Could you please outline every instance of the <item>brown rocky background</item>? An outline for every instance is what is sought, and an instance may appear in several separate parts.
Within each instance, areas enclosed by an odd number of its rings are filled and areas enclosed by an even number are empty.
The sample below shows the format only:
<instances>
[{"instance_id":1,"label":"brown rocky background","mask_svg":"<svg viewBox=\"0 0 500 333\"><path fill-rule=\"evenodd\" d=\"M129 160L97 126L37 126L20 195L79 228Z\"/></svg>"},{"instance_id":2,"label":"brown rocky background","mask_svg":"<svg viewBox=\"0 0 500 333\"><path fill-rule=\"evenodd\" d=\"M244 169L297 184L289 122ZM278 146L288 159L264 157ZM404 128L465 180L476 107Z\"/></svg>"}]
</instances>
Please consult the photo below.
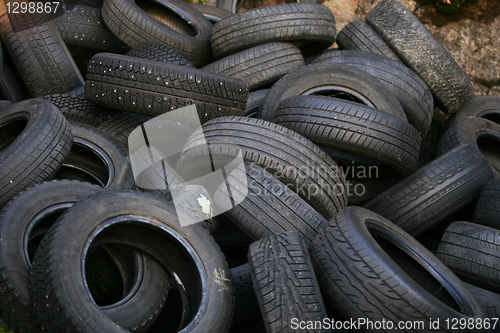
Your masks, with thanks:
<instances>
[{"instance_id":1,"label":"brown rocky background","mask_svg":"<svg viewBox=\"0 0 500 333\"><path fill-rule=\"evenodd\" d=\"M464 5L455 14L447 14L437 11L434 5L434 0L399 0L415 14L446 48L469 76L475 87L476 95L500 95L500 63L499 59L500 47L500 0L475 0ZM347 24L354 19L364 19L365 15L381 0L322 0L322 4L330 8L335 15L338 32ZM283 0L244 0L241 10L286 2Z\"/></svg>"}]
</instances>

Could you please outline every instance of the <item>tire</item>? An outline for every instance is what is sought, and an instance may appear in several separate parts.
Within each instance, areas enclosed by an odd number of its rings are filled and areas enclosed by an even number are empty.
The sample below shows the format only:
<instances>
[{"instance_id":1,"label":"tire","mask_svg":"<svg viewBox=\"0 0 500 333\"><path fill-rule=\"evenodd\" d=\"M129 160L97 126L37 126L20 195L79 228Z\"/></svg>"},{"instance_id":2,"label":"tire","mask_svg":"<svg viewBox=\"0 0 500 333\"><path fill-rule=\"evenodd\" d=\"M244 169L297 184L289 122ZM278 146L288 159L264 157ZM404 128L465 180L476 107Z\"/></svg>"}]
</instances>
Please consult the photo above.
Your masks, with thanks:
<instances>
[{"instance_id":1,"label":"tire","mask_svg":"<svg viewBox=\"0 0 500 333\"><path fill-rule=\"evenodd\" d=\"M181 0L154 1L150 3L130 0L105 0L102 9L102 14L104 21L111 31L116 36L129 47L133 47L143 41L155 41L165 43L178 52L196 66L201 67L211 61L210 36L212 25L203 15L189 4Z\"/></svg>"},{"instance_id":2,"label":"tire","mask_svg":"<svg viewBox=\"0 0 500 333\"><path fill-rule=\"evenodd\" d=\"M14 104L11 101L7 100L0 100L0 113L3 110L8 108L12 106Z\"/></svg>"},{"instance_id":3,"label":"tire","mask_svg":"<svg viewBox=\"0 0 500 333\"><path fill-rule=\"evenodd\" d=\"M455 147L465 144L469 144L477 147L489 163L494 173L496 178L500 178L500 155L498 150L498 146L500 139L500 125L486 119L478 117L458 118L444 135L440 139L438 144L436 153L438 156Z\"/></svg>"},{"instance_id":4,"label":"tire","mask_svg":"<svg viewBox=\"0 0 500 333\"><path fill-rule=\"evenodd\" d=\"M328 318L310 257L304 240L297 232L286 232L262 239L252 244L248 255L251 274L267 333L282 332L294 332L293 323L322 321L324 318ZM309 329L302 332L331 332L326 329Z\"/></svg>"},{"instance_id":5,"label":"tire","mask_svg":"<svg viewBox=\"0 0 500 333\"><path fill-rule=\"evenodd\" d=\"M222 8L210 5L206 5L199 3L191 3L192 6L206 17L210 22L214 24L221 20L222 19L226 18L232 15L233 13Z\"/></svg>"},{"instance_id":6,"label":"tire","mask_svg":"<svg viewBox=\"0 0 500 333\"><path fill-rule=\"evenodd\" d=\"M101 14L101 9L88 6L76 5L70 10L65 12L64 14L53 21L63 40L67 46L90 49L103 52L120 53L125 53L128 49L104 24Z\"/></svg>"},{"instance_id":7,"label":"tire","mask_svg":"<svg viewBox=\"0 0 500 333\"><path fill-rule=\"evenodd\" d=\"M233 54L204 66L202 70L236 78L243 80L248 86L249 91L253 91L271 84L290 72L304 66L304 60L299 48L291 43L284 43L276 42L261 45Z\"/></svg>"},{"instance_id":8,"label":"tire","mask_svg":"<svg viewBox=\"0 0 500 333\"><path fill-rule=\"evenodd\" d=\"M248 94L248 90L245 83L241 80L210 73L192 68L139 59L131 57L111 54L98 54L92 58L89 67L85 89L85 97L92 102L100 105L152 116L157 116L177 108L192 104L196 105L202 123L216 117L231 115L243 115Z\"/></svg>"},{"instance_id":9,"label":"tire","mask_svg":"<svg viewBox=\"0 0 500 333\"><path fill-rule=\"evenodd\" d=\"M4 205L7 201L27 187L52 178L68 155L72 146L73 138L69 124L61 113L50 103L41 99L30 99L16 104L9 108L1 111L0 116L0 129L2 141L0 145L0 206Z\"/></svg>"},{"instance_id":10,"label":"tire","mask_svg":"<svg viewBox=\"0 0 500 333\"><path fill-rule=\"evenodd\" d=\"M84 244L90 245L100 239L105 243L120 243L133 245L152 256L168 269L176 273L176 280L184 286L180 291L183 298L184 310L183 326L185 332L197 332L224 333L228 332L231 324L230 320L233 309L233 286L227 264L215 242L203 228L195 225L180 227L173 205L151 195L132 191L107 191L96 195L75 205L60 218L43 239L35 256L31 278L31 297L36 304L37 318L44 318L46 330L54 331L67 329L79 332L123 332L123 330L106 318L92 302L85 287L80 265L86 254ZM71 276L73 279L62 279L62 276ZM68 255L63 257L59 255L62 251ZM64 242L65 239L71 239L71 242Z\"/></svg>"},{"instance_id":11,"label":"tire","mask_svg":"<svg viewBox=\"0 0 500 333\"><path fill-rule=\"evenodd\" d=\"M300 134L317 144L328 146L352 152L374 159L392 167L401 176L407 176L413 172L418 160L421 142L418 131L406 122L379 110L367 107L363 105L330 97L316 96L298 96L283 100L279 105L273 120L277 124L283 126Z\"/></svg>"},{"instance_id":12,"label":"tire","mask_svg":"<svg viewBox=\"0 0 500 333\"><path fill-rule=\"evenodd\" d=\"M470 100L465 104L461 110L451 116L443 128L442 133L444 134L452 125L457 119L471 117L479 117L484 118L493 122L500 124L500 97L496 96L476 96Z\"/></svg>"},{"instance_id":13,"label":"tire","mask_svg":"<svg viewBox=\"0 0 500 333\"><path fill-rule=\"evenodd\" d=\"M315 64L303 67L284 76L273 85L261 103L257 117L271 122L280 102L286 98L304 95L326 95L354 101L386 112L406 121L407 119L402 107L393 94L377 79L357 68L339 65L325 64Z\"/></svg>"},{"instance_id":14,"label":"tire","mask_svg":"<svg viewBox=\"0 0 500 333\"><path fill-rule=\"evenodd\" d=\"M397 329L398 332L445 332L454 332L446 327L446 319L458 318L473 319L484 318L485 314L475 297L455 275L429 251L408 234L384 218L366 209L351 206L343 210L330 221L328 226L319 233L312 246L311 255L317 276L326 304L341 313L345 320L356 320L361 317L371 321L387 320L396 323L403 321L422 322L425 327L417 330ZM439 318L439 327L430 327L429 318L435 321ZM358 331L371 332L375 331L361 326ZM374 330L380 332L389 332L393 329L383 329ZM463 330L463 332L477 332L477 330Z\"/></svg>"},{"instance_id":15,"label":"tire","mask_svg":"<svg viewBox=\"0 0 500 333\"><path fill-rule=\"evenodd\" d=\"M459 276L466 281L495 292L500 292L500 230L467 222L455 222L450 224L443 235L436 254L438 258Z\"/></svg>"},{"instance_id":16,"label":"tire","mask_svg":"<svg viewBox=\"0 0 500 333\"><path fill-rule=\"evenodd\" d=\"M431 33L414 15L409 9L396 0L383 0L376 5L366 16L365 20L385 41L405 64L418 74L428 85L434 96L434 100L439 108L448 113L454 113L460 110L466 102L474 96L474 89L468 77L448 52Z\"/></svg>"},{"instance_id":17,"label":"tire","mask_svg":"<svg viewBox=\"0 0 500 333\"><path fill-rule=\"evenodd\" d=\"M87 125L76 123L71 123L71 127L74 139L74 141L71 151L59 170L54 177L54 179L70 179L84 181L109 189L131 189L134 185L134 178L127 148L116 139L104 132L100 130Z\"/></svg>"},{"instance_id":18,"label":"tire","mask_svg":"<svg viewBox=\"0 0 500 333\"><path fill-rule=\"evenodd\" d=\"M493 323L496 319L500 317L500 295L478 287L466 283L467 288L472 292L479 302L483 308L488 318L490 318ZM491 332L494 333L500 333L500 328L498 323Z\"/></svg>"},{"instance_id":19,"label":"tire","mask_svg":"<svg viewBox=\"0 0 500 333\"><path fill-rule=\"evenodd\" d=\"M338 211L346 206L346 195L344 189L344 178L339 173L336 163L320 149L310 141L295 132L269 122L257 119L242 117L222 117L207 122L197 134L193 134L179 157L176 170L182 171L181 176L185 179L195 179L198 174L206 170L207 156L211 156L214 170L224 166L233 159L240 151L245 162L251 162L265 169L298 194L321 214L326 218L330 218ZM198 145L198 138L202 134L208 145ZM314 187L315 193L306 193L305 188L309 190Z\"/></svg>"},{"instance_id":20,"label":"tire","mask_svg":"<svg viewBox=\"0 0 500 333\"><path fill-rule=\"evenodd\" d=\"M240 12L240 7L242 0L217 0L217 7L225 10L231 13L236 13ZM297 0L295 1L290 1L293 2L307 4L318 4L322 1L316 0Z\"/></svg>"},{"instance_id":21,"label":"tire","mask_svg":"<svg viewBox=\"0 0 500 333\"><path fill-rule=\"evenodd\" d=\"M259 304L255 292L250 270L249 264L247 263L231 269L231 274L233 279L235 294L235 302L234 325L249 324L259 319L260 313Z\"/></svg>"},{"instance_id":22,"label":"tire","mask_svg":"<svg viewBox=\"0 0 500 333\"><path fill-rule=\"evenodd\" d=\"M151 117L143 115L123 111L115 113L96 127L117 139L120 142L128 148L128 138L131 132L139 126L145 122L151 119Z\"/></svg>"},{"instance_id":23,"label":"tire","mask_svg":"<svg viewBox=\"0 0 500 333\"><path fill-rule=\"evenodd\" d=\"M476 199L487 182L493 178L493 173L487 162L482 156L478 149L469 145L465 145L453 149L418 170L410 176L402 180L367 203L363 206L388 219L413 236L417 236Z\"/></svg>"},{"instance_id":24,"label":"tire","mask_svg":"<svg viewBox=\"0 0 500 333\"><path fill-rule=\"evenodd\" d=\"M11 57L32 97L36 97L50 94L67 92L84 85L84 80L56 28L45 16L37 14L27 15L4 15L0 21L1 36ZM21 27L32 27L20 31Z\"/></svg>"},{"instance_id":25,"label":"tire","mask_svg":"<svg viewBox=\"0 0 500 333\"><path fill-rule=\"evenodd\" d=\"M337 44L341 50L356 50L380 55L401 63L401 60L375 31L367 24L363 20L356 19L347 24L337 35Z\"/></svg>"},{"instance_id":26,"label":"tire","mask_svg":"<svg viewBox=\"0 0 500 333\"><path fill-rule=\"evenodd\" d=\"M248 98L248 99L245 111L245 116L248 117L255 118L256 116L262 100L263 100L269 89L261 89L249 93Z\"/></svg>"},{"instance_id":27,"label":"tire","mask_svg":"<svg viewBox=\"0 0 500 333\"><path fill-rule=\"evenodd\" d=\"M14 103L20 102L26 99L23 91L20 84L12 71L4 62L3 73L0 79L0 90L2 98L10 101Z\"/></svg>"},{"instance_id":28,"label":"tire","mask_svg":"<svg viewBox=\"0 0 500 333\"><path fill-rule=\"evenodd\" d=\"M329 8L318 4L282 4L253 9L233 15L216 23L213 28L210 41L213 54L216 59L259 45L272 42L300 42L302 52L307 55L319 52L331 46L335 41L336 33L334 16Z\"/></svg>"},{"instance_id":29,"label":"tire","mask_svg":"<svg viewBox=\"0 0 500 333\"><path fill-rule=\"evenodd\" d=\"M42 98L46 100L58 108L68 121L75 122L92 126L97 127L119 111L109 111L86 100L84 94L84 87L81 87L67 93L56 94L43 96Z\"/></svg>"},{"instance_id":30,"label":"tire","mask_svg":"<svg viewBox=\"0 0 500 333\"><path fill-rule=\"evenodd\" d=\"M414 72L407 67L400 63L379 55L358 51L335 51L333 52L325 52L316 59L315 63L331 63L353 66L377 78L387 89L393 93L403 108L410 124L414 127L425 137L430 127L434 111L434 103L432 94L426 83Z\"/></svg>"},{"instance_id":31,"label":"tire","mask_svg":"<svg viewBox=\"0 0 500 333\"><path fill-rule=\"evenodd\" d=\"M478 201L475 208L474 215L474 222L483 225L498 229L500 229L500 179L494 179L487 183L483 189L481 193Z\"/></svg>"},{"instance_id":32,"label":"tire","mask_svg":"<svg viewBox=\"0 0 500 333\"><path fill-rule=\"evenodd\" d=\"M231 196L241 203L223 214L225 217L255 240L289 231L296 231L310 243L318 232L327 222L322 216L303 199L273 176L257 165L247 163L245 167L246 171L237 169L227 176L228 183L234 186L231 191ZM229 196L226 188L216 192L214 203L227 201ZM245 188L246 179L248 194L237 192L239 188Z\"/></svg>"},{"instance_id":33,"label":"tire","mask_svg":"<svg viewBox=\"0 0 500 333\"><path fill-rule=\"evenodd\" d=\"M139 43L129 51L126 55L132 57L163 62L168 64L179 65L189 67L194 67L190 62L179 53L165 44L159 42L151 41L145 41Z\"/></svg>"}]
</instances>

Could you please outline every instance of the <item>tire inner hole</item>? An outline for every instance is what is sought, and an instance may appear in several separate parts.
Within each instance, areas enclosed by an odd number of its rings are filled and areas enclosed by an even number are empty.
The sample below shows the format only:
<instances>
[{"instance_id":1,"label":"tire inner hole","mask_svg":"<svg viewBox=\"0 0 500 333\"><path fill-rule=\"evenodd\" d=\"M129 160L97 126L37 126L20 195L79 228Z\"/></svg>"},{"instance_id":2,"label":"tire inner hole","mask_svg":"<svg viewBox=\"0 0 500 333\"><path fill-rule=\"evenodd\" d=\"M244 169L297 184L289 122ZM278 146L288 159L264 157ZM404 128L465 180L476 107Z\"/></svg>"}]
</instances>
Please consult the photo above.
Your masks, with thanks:
<instances>
[{"instance_id":1,"label":"tire inner hole","mask_svg":"<svg viewBox=\"0 0 500 333\"><path fill-rule=\"evenodd\" d=\"M463 313L462 309L453 297L443 285L419 263L411 256L402 250L397 246L380 235L376 234L373 234L375 240L396 264L410 277L434 297L442 303L460 313Z\"/></svg>"},{"instance_id":2,"label":"tire inner hole","mask_svg":"<svg viewBox=\"0 0 500 333\"><path fill-rule=\"evenodd\" d=\"M197 34L196 30L185 20L174 12L163 6L159 3L154 1L142 0L135 0L136 5L140 8L147 14L154 19L169 27L175 31L192 37L195 37Z\"/></svg>"},{"instance_id":3,"label":"tire inner hole","mask_svg":"<svg viewBox=\"0 0 500 333\"><path fill-rule=\"evenodd\" d=\"M1 152L14 142L14 141L23 131L26 127L28 123L27 119L19 119L5 124L0 127L0 152Z\"/></svg>"},{"instance_id":4,"label":"tire inner hole","mask_svg":"<svg viewBox=\"0 0 500 333\"><path fill-rule=\"evenodd\" d=\"M500 124L500 110L488 110L479 114L478 116L485 119L489 120L498 124Z\"/></svg>"},{"instance_id":5,"label":"tire inner hole","mask_svg":"<svg viewBox=\"0 0 500 333\"><path fill-rule=\"evenodd\" d=\"M500 172L500 153L498 149L500 142L497 138L486 135L480 135L477 140L477 144L481 152L493 168Z\"/></svg>"},{"instance_id":6,"label":"tire inner hole","mask_svg":"<svg viewBox=\"0 0 500 333\"><path fill-rule=\"evenodd\" d=\"M376 107L364 96L358 92L346 87L331 85L326 85L324 86L316 87L308 90L301 95L313 95L331 97L340 99L356 103L365 105L374 108Z\"/></svg>"}]
</instances>

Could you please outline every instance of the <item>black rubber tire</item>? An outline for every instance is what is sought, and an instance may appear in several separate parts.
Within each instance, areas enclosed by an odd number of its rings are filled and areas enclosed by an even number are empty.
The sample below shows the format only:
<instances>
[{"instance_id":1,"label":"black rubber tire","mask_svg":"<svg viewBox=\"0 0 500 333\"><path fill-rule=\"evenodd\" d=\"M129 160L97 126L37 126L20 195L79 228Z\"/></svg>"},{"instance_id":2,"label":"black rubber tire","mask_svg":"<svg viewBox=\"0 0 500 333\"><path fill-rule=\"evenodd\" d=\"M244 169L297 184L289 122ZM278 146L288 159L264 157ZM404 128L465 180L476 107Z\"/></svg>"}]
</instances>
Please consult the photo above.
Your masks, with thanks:
<instances>
[{"instance_id":1,"label":"black rubber tire","mask_svg":"<svg viewBox=\"0 0 500 333\"><path fill-rule=\"evenodd\" d=\"M7 100L0 100L0 113L3 110L8 108L12 106L14 104L11 101Z\"/></svg>"},{"instance_id":2,"label":"black rubber tire","mask_svg":"<svg viewBox=\"0 0 500 333\"><path fill-rule=\"evenodd\" d=\"M459 276L466 281L495 292L500 292L500 230L467 222L452 222L447 228L442 237L436 256L445 264Z\"/></svg>"},{"instance_id":3,"label":"black rubber tire","mask_svg":"<svg viewBox=\"0 0 500 333\"><path fill-rule=\"evenodd\" d=\"M340 65L324 64L314 64L303 67L284 76L273 85L261 103L257 117L265 120L272 121L275 112L280 102L287 98L301 95L320 94L335 97L337 96L346 99L353 96L357 96L358 100L353 100L386 112L404 120L408 120L402 107L394 95L377 79L359 69L352 67Z\"/></svg>"},{"instance_id":4,"label":"black rubber tire","mask_svg":"<svg viewBox=\"0 0 500 333\"><path fill-rule=\"evenodd\" d=\"M500 124L500 96L476 96L470 100L465 104L461 110L451 116L446 123L441 132L444 134L452 125L457 119L471 117L479 117L484 118L493 122Z\"/></svg>"},{"instance_id":5,"label":"black rubber tire","mask_svg":"<svg viewBox=\"0 0 500 333\"><path fill-rule=\"evenodd\" d=\"M243 80L248 86L249 91L253 91L271 84L275 82L284 75L305 65L302 54L297 46L291 43L277 42L273 42L253 47L233 54L204 66L202 70L236 78Z\"/></svg>"},{"instance_id":6,"label":"black rubber tire","mask_svg":"<svg viewBox=\"0 0 500 333\"><path fill-rule=\"evenodd\" d=\"M65 117L69 121L85 124L96 127L98 126L114 115L119 111L114 112L91 103L84 97L84 87L80 87L67 93L56 94L43 96L42 98L48 101L59 109L59 110Z\"/></svg>"},{"instance_id":7,"label":"black rubber tire","mask_svg":"<svg viewBox=\"0 0 500 333\"><path fill-rule=\"evenodd\" d=\"M424 137L430 127L434 111L434 103L431 91L427 85L417 74L401 63L380 55L366 52L356 51L326 51L315 60L314 63L332 63L352 66L356 67L377 78L385 87L391 91L401 104L411 125L415 127Z\"/></svg>"},{"instance_id":8,"label":"black rubber tire","mask_svg":"<svg viewBox=\"0 0 500 333\"><path fill-rule=\"evenodd\" d=\"M478 201L475 208L474 215L474 222L479 224L484 225L495 228L500 230L500 179L494 179L487 183L483 189L481 193Z\"/></svg>"},{"instance_id":9,"label":"black rubber tire","mask_svg":"<svg viewBox=\"0 0 500 333\"><path fill-rule=\"evenodd\" d=\"M67 92L84 85L84 80L62 39L52 22L47 22L47 18L40 14L21 15L9 14L0 18L1 36L11 57L32 97L36 97L50 94ZM23 30L19 27L28 27ZM17 29L21 31L14 32Z\"/></svg>"},{"instance_id":10,"label":"black rubber tire","mask_svg":"<svg viewBox=\"0 0 500 333\"><path fill-rule=\"evenodd\" d=\"M416 129L406 122L382 111L359 104L330 97L316 96L299 96L285 99L279 105L273 120L276 124L286 127L304 136L316 144L328 146L356 153L374 159L392 167L401 176L410 175L414 170L418 160L421 142L419 134Z\"/></svg>"},{"instance_id":11,"label":"black rubber tire","mask_svg":"<svg viewBox=\"0 0 500 333\"><path fill-rule=\"evenodd\" d=\"M466 283L467 288L472 292L485 311L486 317L491 319L490 324L492 328L494 323L497 323L491 333L500 333L500 327L497 318L500 318L500 294L491 292L473 285Z\"/></svg>"},{"instance_id":12,"label":"black rubber tire","mask_svg":"<svg viewBox=\"0 0 500 333\"><path fill-rule=\"evenodd\" d=\"M0 81L0 91L2 98L10 101L16 103L22 101L26 98L22 88L16 77L10 68L6 65L5 61L4 61L2 78L1 76Z\"/></svg>"},{"instance_id":13,"label":"black rubber tire","mask_svg":"<svg viewBox=\"0 0 500 333\"><path fill-rule=\"evenodd\" d=\"M337 35L337 44L341 50L355 50L367 52L384 56L398 62L403 62L399 58L377 33L366 23L362 20L356 19L347 24Z\"/></svg>"},{"instance_id":14,"label":"black rubber tire","mask_svg":"<svg viewBox=\"0 0 500 333\"><path fill-rule=\"evenodd\" d=\"M318 322L328 317L308 251L308 247L302 237L296 232L291 231L267 237L255 242L250 247L248 257L252 278L267 332L269 333L294 331L293 324L299 322ZM299 331L306 332L325 333L331 331L326 329L308 329Z\"/></svg>"},{"instance_id":15,"label":"black rubber tire","mask_svg":"<svg viewBox=\"0 0 500 333\"><path fill-rule=\"evenodd\" d=\"M289 231L296 231L310 243L322 227L327 224L327 220L323 217L302 198L282 183L271 174L255 164L245 163L245 171L237 169L227 176L228 183L235 187L231 189L231 197L243 199L239 205L224 213L224 217L255 240ZM228 193L226 188L222 188L213 198L215 204L228 200ZM245 188L245 179L247 186L248 194L237 191L241 188Z\"/></svg>"},{"instance_id":16,"label":"black rubber tire","mask_svg":"<svg viewBox=\"0 0 500 333\"><path fill-rule=\"evenodd\" d=\"M240 7L242 0L217 0L217 7L218 7L233 14L233 13L237 13L240 12ZM319 0L293 0L289 2L291 2L295 3L310 4L319 4L322 2Z\"/></svg>"},{"instance_id":17,"label":"black rubber tire","mask_svg":"<svg viewBox=\"0 0 500 333\"><path fill-rule=\"evenodd\" d=\"M397 0L382 0L366 15L365 20L385 41L405 64L418 74L428 85L434 96L434 100L439 108L448 113L454 113L460 110L468 100L474 96L474 89L471 82L465 73L448 52L412 12Z\"/></svg>"},{"instance_id":18,"label":"black rubber tire","mask_svg":"<svg viewBox=\"0 0 500 333\"><path fill-rule=\"evenodd\" d=\"M486 119L478 117L458 118L440 139L438 144L436 153L438 156L455 147L465 144L469 144L478 147L491 166L496 178L500 178L500 152L498 148L500 141L500 124L495 123Z\"/></svg>"},{"instance_id":19,"label":"black rubber tire","mask_svg":"<svg viewBox=\"0 0 500 333\"><path fill-rule=\"evenodd\" d=\"M438 332L454 332L446 326L446 318L484 318L484 312L475 297L455 275L429 251L412 237L389 221L373 212L359 207L350 206L337 214L319 234L312 246L311 255L321 289L326 303L343 315L344 320L362 318L373 321L384 320L393 322L395 328L398 322L407 320L412 322L421 321L425 324L425 329L395 329L400 332L436 332L429 324L429 318L436 320L440 318ZM359 331L374 332L366 327L359 327ZM376 332L389 332L393 329L380 329ZM461 332L477 332L477 330L464 330Z\"/></svg>"},{"instance_id":20,"label":"black rubber tire","mask_svg":"<svg viewBox=\"0 0 500 333\"><path fill-rule=\"evenodd\" d=\"M101 9L78 4L64 14L53 21L61 36L67 46L90 49L103 52L120 53L124 53L129 49L105 26L101 13Z\"/></svg>"},{"instance_id":21,"label":"black rubber tire","mask_svg":"<svg viewBox=\"0 0 500 333\"><path fill-rule=\"evenodd\" d=\"M183 179L195 179L197 174L206 170L207 156L213 161L213 168L217 169L224 166L231 161L241 152L244 161L254 163L268 171L299 195L326 218L330 218L337 212L346 206L346 194L344 190L344 178L338 171L336 163L319 148L306 138L288 129L266 121L245 117L222 117L210 121L202 126L202 130L191 136L178 160L177 169L182 172ZM197 139L200 135L204 136L208 145L198 145ZM314 193L306 193L306 189L310 190L311 185L315 189ZM309 171L304 177L303 168Z\"/></svg>"},{"instance_id":22,"label":"black rubber tire","mask_svg":"<svg viewBox=\"0 0 500 333\"><path fill-rule=\"evenodd\" d=\"M196 106L202 123L210 119L222 116L237 115L243 115L248 93L248 89L243 81L189 67L173 65L114 54L102 53L93 57L90 63L85 88L85 98L97 104L122 110L153 116L157 116L177 108L192 104Z\"/></svg>"},{"instance_id":23,"label":"black rubber tire","mask_svg":"<svg viewBox=\"0 0 500 333\"><path fill-rule=\"evenodd\" d=\"M233 286L227 265L219 248L204 228L196 225L181 227L177 219L174 206L152 195L133 191L105 191L75 205L58 220L43 239L35 256L31 277L31 287L30 294L35 305L37 318L41 319L46 329L51 331L66 330L91 333L100 332L123 332L123 330L106 318L92 302L85 287L80 262L87 256L84 244L97 245L101 243L122 243L136 246L158 260L169 270L175 272L177 281L183 285L181 292L187 304L183 308L185 312L183 323L185 332L225 333L230 329L233 309ZM72 279L63 278L70 275ZM63 241L71 238L71 242Z\"/></svg>"},{"instance_id":24,"label":"black rubber tire","mask_svg":"<svg viewBox=\"0 0 500 333\"><path fill-rule=\"evenodd\" d=\"M150 60L158 61L171 64L184 66L189 67L194 67L190 62L179 53L165 44L160 42L152 41L144 41L139 43L134 47L126 54L127 56Z\"/></svg>"},{"instance_id":25,"label":"black rubber tire","mask_svg":"<svg viewBox=\"0 0 500 333\"><path fill-rule=\"evenodd\" d=\"M55 174L54 179L70 179L84 181L109 189L131 189L135 183L128 150L124 145L110 135L96 128L87 125L76 123L71 123L71 129L73 134L74 140L72 148L68 156L57 173Z\"/></svg>"},{"instance_id":26,"label":"black rubber tire","mask_svg":"<svg viewBox=\"0 0 500 333\"><path fill-rule=\"evenodd\" d=\"M128 148L128 138L131 132L139 126L145 122L151 119L151 117L142 115L123 111L115 113L100 124L96 127L114 137L124 145Z\"/></svg>"},{"instance_id":27,"label":"black rubber tire","mask_svg":"<svg viewBox=\"0 0 500 333\"><path fill-rule=\"evenodd\" d=\"M257 114L259 108L262 101L269 90L270 89L261 89L259 90L253 91L249 93L248 98L248 99L245 111L245 116L255 118Z\"/></svg>"},{"instance_id":28,"label":"black rubber tire","mask_svg":"<svg viewBox=\"0 0 500 333\"><path fill-rule=\"evenodd\" d=\"M465 145L453 149L418 170L412 175L402 180L367 203L364 207L378 213L414 236L419 235L440 221L462 208L476 199L487 182L493 178L493 173L488 163L477 148L469 145Z\"/></svg>"},{"instance_id":29,"label":"black rubber tire","mask_svg":"<svg viewBox=\"0 0 500 333\"><path fill-rule=\"evenodd\" d=\"M231 269L231 274L233 279L235 294L235 304L234 323L233 327L236 325L252 322L260 318L260 313L259 304L255 292L250 270L249 264L247 263Z\"/></svg>"},{"instance_id":30,"label":"black rubber tire","mask_svg":"<svg viewBox=\"0 0 500 333\"><path fill-rule=\"evenodd\" d=\"M217 7L215 6L202 4L200 3L190 3L193 7L205 16L210 22L214 24L222 19L226 18L232 15L233 13L222 8Z\"/></svg>"},{"instance_id":31,"label":"black rubber tire","mask_svg":"<svg viewBox=\"0 0 500 333\"><path fill-rule=\"evenodd\" d=\"M7 201L27 187L52 178L68 155L72 147L73 139L70 126L62 114L50 103L41 99L30 99L16 104L11 107L0 112L0 129L2 142L0 144L0 206L4 205Z\"/></svg>"},{"instance_id":32,"label":"black rubber tire","mask_svg":"<svg viewBox=\"0 0 500 333\"><path fill-rule=\"evenodd\" d=\"M149 2L141 2L141 7L133 0L105 0L102 9L102 14L104 21L111 31L123 42L131 48L143 41L158 41L166 44L181 54L196 66L200 67L209 63L212 58L210 47L210 38L212 23L188 3L181 0L157 0Z\"/></svg>"},{"instance_id":33,"label":"black rubber tire","mask_svg":"<svg viewBox=\"0 0 500 333\"><path fill-rule=\"evenodd\" d=\"M213 27L210 41L213 54L216 59L262 44L272 42L298 42L304 55L314 54L327 48L335 42L336 33L335 20L332 11L327 7L316 4L281 4L253 9L233 15L216 23Z\"/></svg>"}]
</instances>

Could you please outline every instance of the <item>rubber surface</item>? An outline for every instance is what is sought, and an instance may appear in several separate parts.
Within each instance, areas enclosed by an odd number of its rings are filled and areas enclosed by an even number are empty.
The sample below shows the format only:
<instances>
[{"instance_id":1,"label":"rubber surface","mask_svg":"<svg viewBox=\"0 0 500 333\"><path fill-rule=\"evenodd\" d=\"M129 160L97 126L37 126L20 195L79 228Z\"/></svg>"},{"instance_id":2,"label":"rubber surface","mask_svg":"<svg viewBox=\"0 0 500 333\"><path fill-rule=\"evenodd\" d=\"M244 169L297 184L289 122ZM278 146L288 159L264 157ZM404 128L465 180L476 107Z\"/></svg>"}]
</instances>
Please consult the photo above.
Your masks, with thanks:
<instances>
[{"instance_id":1,"label":"rubber surface","mask_svg":"<svg viewBox=\"0 0 500 333\"><path fill-rule=\"evenodd\" d=\"M478 201L475 208L474 217L474 222L483 225L489 226L500 230L500 179L494 179L487 183L483 189L481 193Z\"/></svg>"}]
</instances>

